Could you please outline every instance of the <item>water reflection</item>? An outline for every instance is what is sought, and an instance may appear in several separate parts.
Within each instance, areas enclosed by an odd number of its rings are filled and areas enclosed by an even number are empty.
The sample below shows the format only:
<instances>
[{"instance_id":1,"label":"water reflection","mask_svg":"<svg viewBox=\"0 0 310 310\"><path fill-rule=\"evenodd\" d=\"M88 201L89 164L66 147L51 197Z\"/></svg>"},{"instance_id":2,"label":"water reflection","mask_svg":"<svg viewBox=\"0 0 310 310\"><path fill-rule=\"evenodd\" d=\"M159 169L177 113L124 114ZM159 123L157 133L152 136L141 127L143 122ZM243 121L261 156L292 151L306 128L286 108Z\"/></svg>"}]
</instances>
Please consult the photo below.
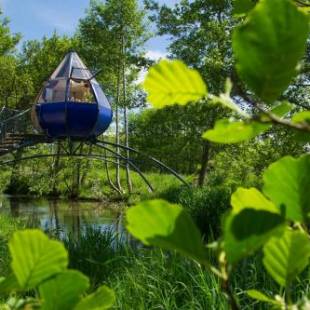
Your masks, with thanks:
<instances>
[{"instance_id":1,"label":"water reflection","mask_svg":"<svg viewBox=\"0 0 310 310\"><path fill-rule=\"evenodd\" d=\"M117 232L119 236L124 236L124 231L122 221L122 215L121 208L100 202L80 202L38 199L24 199L4 196L0 198L0 212L8 216L21 219L25 226L32 228L40 228L46 232L60 238L70 235L78 239L88 227L99 229L100 231L110 230Z\"/></svg>"}]
</instances>

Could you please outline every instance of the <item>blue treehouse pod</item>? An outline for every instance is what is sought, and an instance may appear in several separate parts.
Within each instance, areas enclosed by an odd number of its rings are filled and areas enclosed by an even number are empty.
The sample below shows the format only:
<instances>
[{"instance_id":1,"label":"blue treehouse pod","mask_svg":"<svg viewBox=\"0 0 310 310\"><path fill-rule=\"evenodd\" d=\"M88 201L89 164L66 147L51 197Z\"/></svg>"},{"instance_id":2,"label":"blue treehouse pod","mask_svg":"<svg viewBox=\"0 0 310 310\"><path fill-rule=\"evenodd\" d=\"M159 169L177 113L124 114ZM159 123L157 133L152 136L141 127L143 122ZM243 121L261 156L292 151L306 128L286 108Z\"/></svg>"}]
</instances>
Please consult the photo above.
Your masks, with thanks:
<instances>
[{"instance_id":1,"label":"blue treehouse pod","mask_svg":"<svg viewBox=\"0 0 310 310\"><path fill-rule=\"evenodd\" d=\"M39 130L45 133L52 138L61 138L65 137L80 138L84 138L97 136L103 133L109 126L112 120L112 109L104 93L96 80L75 52L70 52L65 57L48 81L44 85L32 110L32 118L34 126Z\"/></svg>"}]
</instances>

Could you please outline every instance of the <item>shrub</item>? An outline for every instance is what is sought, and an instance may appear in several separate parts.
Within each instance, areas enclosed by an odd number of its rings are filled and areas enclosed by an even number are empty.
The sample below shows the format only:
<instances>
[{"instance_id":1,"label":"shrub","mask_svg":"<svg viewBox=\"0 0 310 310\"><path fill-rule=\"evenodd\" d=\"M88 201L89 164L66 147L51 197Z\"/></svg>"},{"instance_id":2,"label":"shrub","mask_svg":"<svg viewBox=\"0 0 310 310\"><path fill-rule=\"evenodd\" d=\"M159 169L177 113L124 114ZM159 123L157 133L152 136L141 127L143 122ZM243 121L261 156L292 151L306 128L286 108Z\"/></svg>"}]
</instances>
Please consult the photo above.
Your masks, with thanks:
<instances>
[{"instance_id":1,"label":"shrub","mask_svg":"<svg viewBox=\"0 0 310 310\"><path fill-rule=\"evenodd\" d=\"M172 187L162 194L161 198L163 198L173 203L177 203L183 205L190 213L201 232L206 238L219 236L221 228L219 224L221 217L228 209L230 205L230 199L231 191L229 187L220 185L212 187L206 186L202 188Z\"/></svg>"}]
</instances>

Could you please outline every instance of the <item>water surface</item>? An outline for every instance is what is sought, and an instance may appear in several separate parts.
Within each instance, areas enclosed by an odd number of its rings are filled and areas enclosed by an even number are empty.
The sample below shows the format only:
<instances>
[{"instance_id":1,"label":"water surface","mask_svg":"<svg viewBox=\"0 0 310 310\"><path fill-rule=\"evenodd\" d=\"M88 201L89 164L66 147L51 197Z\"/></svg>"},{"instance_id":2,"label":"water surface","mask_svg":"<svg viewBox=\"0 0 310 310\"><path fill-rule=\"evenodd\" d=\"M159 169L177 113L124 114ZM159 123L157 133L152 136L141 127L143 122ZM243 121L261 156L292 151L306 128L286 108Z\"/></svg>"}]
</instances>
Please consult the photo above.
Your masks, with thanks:
<instances>
[{"instance_id":1,"label":"water surface","mask_svg":"<svg viewBox=\"0 0 310 310\"><path fill-rule=\"evenodd\" d=\"M82 202L58 200L34 199L19 198L6 196L0 196L0 213L13 218L18 218L24 223L26 227L35 228L39 228L48 233L61 238L70 234L77 237L89 227L99 229L103 231L108 229L118 232L123 235L122 214L122 207L106 202Z\"/></svg>"}]
</instances>

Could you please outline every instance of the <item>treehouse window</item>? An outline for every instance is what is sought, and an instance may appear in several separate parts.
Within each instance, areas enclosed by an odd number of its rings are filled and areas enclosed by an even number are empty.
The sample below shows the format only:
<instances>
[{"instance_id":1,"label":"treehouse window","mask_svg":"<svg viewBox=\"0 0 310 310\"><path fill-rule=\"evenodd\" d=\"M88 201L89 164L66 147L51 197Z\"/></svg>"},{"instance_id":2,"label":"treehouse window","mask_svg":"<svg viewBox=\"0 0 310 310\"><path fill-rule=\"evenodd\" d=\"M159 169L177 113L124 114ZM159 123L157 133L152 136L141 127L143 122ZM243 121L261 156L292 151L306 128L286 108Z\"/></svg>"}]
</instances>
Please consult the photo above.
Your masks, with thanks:
<instances>
[{"instance_id":1,"label":"treehouse window","mask_svg":"<svg viewBox=\"0 0 310 310\"><path fill-rule=\"evenodd\" d=\"M109 108L109 103L105 95L100 86L96 83L92 83L92 85L94 89L98 103Z\"/></svg>"},{"instance_id":2,"label":"treehouse window","mask_svg":"<svg viewBox=\"0 0 310 310\"><path fill-rule=\"evenodd\" d=\"M90 83L87 81L80 81L70 80L69 101L73 102L90 103L96 103L96 102Z\"/></svg>"},{"instance_id":3,"label":"treehouse window","mask_svg":"<svg viewBox=\"0 0 310 310\"><path fill-rule=\"evenodd\" d=\"M66 93L66 80L52 80L48 82L47 82L46 86L45 86L39 99L39 103L52 103L52 102L56 103L63 102L65 101Z\"/></svg>"}]
</instances>

